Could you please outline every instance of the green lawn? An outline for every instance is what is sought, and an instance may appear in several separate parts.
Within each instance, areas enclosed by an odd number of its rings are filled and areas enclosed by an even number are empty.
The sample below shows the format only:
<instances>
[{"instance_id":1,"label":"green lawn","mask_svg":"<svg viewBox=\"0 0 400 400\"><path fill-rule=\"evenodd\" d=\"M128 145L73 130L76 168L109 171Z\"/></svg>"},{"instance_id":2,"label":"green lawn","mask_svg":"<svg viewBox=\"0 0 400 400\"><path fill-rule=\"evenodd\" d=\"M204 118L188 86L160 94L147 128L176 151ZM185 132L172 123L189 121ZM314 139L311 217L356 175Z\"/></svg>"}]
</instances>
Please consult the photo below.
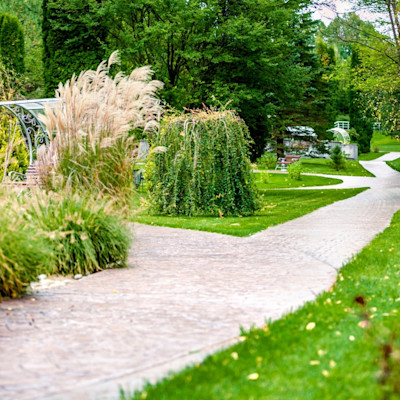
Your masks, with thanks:
<instances>
[{"instance_id":1,"label":"green lawn","mask_svg":"<svg viewBox=\"0 0 400 400\"><path fill-rule=\"evenodd\" d=\"M377 149L380 151L388 152L393 151L400 151L400 140L390 136L384 135L383 133L375 131L371 140L371 148L372 150Z\"/></svg>"},{"instance_id":2,"label":"green lawn","mask_svg":"<svg viewBox=\"0 0 400 400\"><path fill-rule=\"evenodd\" d=\"M362 167L358 161L346 160L346 169L337 171L331 166L331 160L327 159L301 159L301 163L303 168L303 172L314 173L329 174L333 175L360 176L375 176Z\"/></svg>"},{"instance_id":3,"label":"green lawn","mask_svg":"<svg viewBox=\"0 0 400 400\"><path fill-rule=\"evenodd\" d=\"M400 158L397 159L392 161L388 161L386 162L389 166L395 170L400 172Z\"/></svg>"},{"instance_id":4,"label":"green lawn","mask_svg":"<svg viewBox=\"0 0 400 400\"><path fill-rule=\"evenodd\" d=\"M359 161L369 161L374 160L388 153L389 152L368 152L370 153L365 153L359 154L359 158L358 156Z\"/></svg>"},{"instance_id":5,"label":"green lawn","mask_svg":"<svg viewBox=\"0 0 400 400\"><path fill-rule=\"evenodd\" d=\"M136 393L131 399L164 400L219 400L223 399L284 400L357 400L400 399L400 320L399 315L400 293L400 248L397 241L400 236L400 212L393 219L392 224L358 255L340 271L336 284L329 290L297 311L259 329L242 334L243 342L207 358L204 362L175 375L154 386L149 386L141 393Z\"/></svg>"},{"instance_id":6,"label":"green lawn","mask_svg":"<svg viewBox=\"0 0 400 400\"><path fill-rule=\"evenodd\" d=\"M332 203L355 195L366 189L325 189L323 190L260 190L263 208L253 216L247 217L227 217L223 218L213 217L158 216L148 215L146 211L142 211L131 217L130 221L156 225L213 232L238 236L247 236L275 225L294 219L311 212L321 207Z\"/></svg>"},{"instance_id":7,"label":"green lawn","mask_svg":"<svg viewBox=\"0 0 400 400\"><path fill-rule=\"evenodd\" d=\"M255 177L258 188L262 189L283 188L290 188L303 187L316 186L333 185L338 184L343 182L342 180L338 179L320 177L316 176L302 175L301 180L293 180L289 178L287 173L284 174L280 173L270 173L263 172L259 173L255 173Z\"/></svg>"}]
</instances>

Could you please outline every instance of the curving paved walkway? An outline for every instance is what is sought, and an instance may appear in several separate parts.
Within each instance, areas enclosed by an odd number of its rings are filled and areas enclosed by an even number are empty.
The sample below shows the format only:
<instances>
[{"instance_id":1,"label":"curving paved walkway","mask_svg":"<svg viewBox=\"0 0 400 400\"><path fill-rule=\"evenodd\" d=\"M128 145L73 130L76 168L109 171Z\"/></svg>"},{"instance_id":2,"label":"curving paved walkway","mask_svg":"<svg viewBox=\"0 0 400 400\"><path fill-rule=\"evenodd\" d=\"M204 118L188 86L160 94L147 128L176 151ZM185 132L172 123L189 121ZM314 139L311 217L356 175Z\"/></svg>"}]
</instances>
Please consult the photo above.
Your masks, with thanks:
<instances>
[{"instance_id":1,"label":"curving paved walkway","mask_svg":"<svg viewBox=\"0 0 400 400\"><path fill-rule=\"evenodd\" d=\"M362 162L377 178L352 178L353 184L365 186L366 179L371 188L355 197L332 204L300 218L244 238L201 232L142 225L135 225L136 242L129 260L131 268L122 270L110 270L55 288L44 290L33 296L0 304L0 396L1 400L54 399L117 399L119 385L129 389L140 386L144 379L155 379L165 375L168 371L202 359L207 353L237 341L240 326L248 327L252 324L263 324L266 319L275 319L298 307L332 285L339 267L372 240L375 235L389 225L393 213L400 208L400 175L388 167L383 161L400 157L400 153L390 153L374 161Z\"/></svg>"}]
</instances>

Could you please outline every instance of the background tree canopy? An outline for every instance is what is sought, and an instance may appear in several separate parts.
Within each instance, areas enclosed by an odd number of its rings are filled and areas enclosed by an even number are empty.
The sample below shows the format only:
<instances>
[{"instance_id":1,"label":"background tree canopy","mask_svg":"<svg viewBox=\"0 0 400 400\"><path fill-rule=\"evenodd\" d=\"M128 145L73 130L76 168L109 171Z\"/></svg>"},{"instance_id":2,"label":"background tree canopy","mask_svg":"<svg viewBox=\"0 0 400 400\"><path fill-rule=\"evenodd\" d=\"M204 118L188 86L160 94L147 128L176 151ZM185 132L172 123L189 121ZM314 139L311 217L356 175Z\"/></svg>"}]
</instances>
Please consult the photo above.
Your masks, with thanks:
<instances>
[{"instance_id":1,"label":"background tree canopy","mask_svg":"<svg viewBox=\"0 0 400 400\"><path fill-rule=\"evenodd\" d=\"M267 138L272 137L282 143L287 125L311 125L322 138L335 119L351 117L360 132L353 139L358 140L365 132L369 120L381 120L393 132L398 132L396 98L399 91L399 63L398 0L359 0L359 5L388 15L388 27L392 33L387 35L353 13L337 18L327 27L311 18L310 10L315 0L134 0L0 0L0 11L16 16L22 25L25 35L25 71L21 93L28 97L52 96L59 82L65 82L74 73L94 67L116 49L121 50L123 71L129 71L138 66L151 65L157 78L166 84L161 95L164 101L177 109L202 107L202 103L212 106L219 106L231 102L229 108L236 109L248 126L253 140L252 155L254 159L262 153ZM357 52L357 63L351 62L353 50ZM363 150L368 147L368 137L364 138Z\"/></svg>"},{"instance_id":2,"label":"background tree canopy","mask_svg":"<svg viewBox=\"0 0 400 400\"><path fill-rule=\"evenodd\" d=\"M167 83L163 94L166 101L174 107L199 107L203 103L210 105L220 105L232 101L230 108L236 108L249 127L254 142L253 155L257 156L263 151L266 136L282 131L283 122L292 121L307 95L314 72L311 68L314 62L312 45L315 26L306 10L311 1L255 0L228 1L224 0L179 0L175 1L143 0L132 2L128 0L105 0L98 8L98 14L107 21L108 30L105 45L108 51L115 48L122 49L123 66L128 69L138 65L149 64L153 66L157 78Z\"/></svg>"}]
</instances>

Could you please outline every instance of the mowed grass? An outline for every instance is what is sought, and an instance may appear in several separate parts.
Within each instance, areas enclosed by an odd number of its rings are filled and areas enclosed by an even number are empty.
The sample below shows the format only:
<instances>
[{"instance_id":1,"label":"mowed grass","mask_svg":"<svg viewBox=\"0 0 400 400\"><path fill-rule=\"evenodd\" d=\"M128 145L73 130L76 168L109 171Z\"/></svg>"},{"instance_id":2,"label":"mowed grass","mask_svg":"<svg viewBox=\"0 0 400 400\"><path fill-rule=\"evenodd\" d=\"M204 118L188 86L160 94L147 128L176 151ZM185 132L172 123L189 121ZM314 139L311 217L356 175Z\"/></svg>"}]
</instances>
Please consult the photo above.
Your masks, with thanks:
<instances>
[{"instance_id":1,"label":"mowed grass","mask_svg":"<svg viewBox=\"0 0 400 400\"><path fill-rule=\"evenodd\" d=\"M271 173L261 172L255 174L255 177L257 185L260 189L285 188L307 187L312 186L316 186L333 185L338 184L344 181L337 179L306 175L301 175L301 180L296 180L290 179L287 173Z\"/></svg>"},{"instance_id":2,"label":"mowed grass","mask_svg":"<svg viewBox=\"0 0 400 400\"><path fill-rule=\"evenodd\" d=\"M386 152L395 151L400 151L400 139L391 136L385 135L381 132L375 131L371 140L371 149L376 149L380 151Z\"/></svg>"},{"instance_id":3,"label":"mowed grass","mask_svg":"<svg viewBox=\"0 0 400 400\"><path fill-rule=\"evenodd\" d=\"M368 177L375 176L361 166L361 164L357 161L346 160L346 168L338 171L333 168L331 160L327 159L301 159L302 168L303 172L311 173L315 173L335 175L356 176L370 176Z\"/></svg>"},{"instance_id":4,"label":"mowed grass","mask_svg":"<svg viewBox=\"0 0 400 400\"><path fill-rule=\"evenodd\" d=\"M211 400L231 399L278 400L363 400L398 399L400 376L400 320L399 316L400 292L400 248L397 243L400 236L400 212L393 219L391 226L378 236L358 255L341 270L333 287L297 311L266 325L261 329L254 329L241 335L242 342L207 358L204 362L166 379L154 386L147 386L143 391L132 396L122 396L121 399L174 400L206 399Z\"/></svg>"},{"instance_id":5,"label":"mowed grass","mask_svg":"<svg viewBox=\"0 0 400 400\"><path fill-rule=\"evenodd\" d=\"M392 161L388 161L386 162L389 166L395 170L400 172L400 158L397 159Z\"/></svg>"},{"instance_id":6,"label":"mowed grass","mask_svg":"<svg viewBox=\"0 0 400 400\"><path fill-rule=\"evenodd\" d=\"M131 221L140 223L178 228L197 230L220 233L237 236L247 236L275 225L297 218L336 201L342 200L353 196L365 190L365 187L360 189L289 190L260 190L262 205L262 209L253 216L245 217L218 217L208 216L191 217L181 216L177 217L171 216L165 216L149 215L146 210L140 211L131 217Z\"/></svg>"},{"instance_id":7,"label":"mowed grass","mask_svg":"<svg viewBox=\"0 0 400 400\"><path fill-rule=\"evenodd\" d=\"M376 159L388 153L389 152L371 152L367 153L363 153L358 156L359 161L371 161Z\"/></svg>"}]
</instances>

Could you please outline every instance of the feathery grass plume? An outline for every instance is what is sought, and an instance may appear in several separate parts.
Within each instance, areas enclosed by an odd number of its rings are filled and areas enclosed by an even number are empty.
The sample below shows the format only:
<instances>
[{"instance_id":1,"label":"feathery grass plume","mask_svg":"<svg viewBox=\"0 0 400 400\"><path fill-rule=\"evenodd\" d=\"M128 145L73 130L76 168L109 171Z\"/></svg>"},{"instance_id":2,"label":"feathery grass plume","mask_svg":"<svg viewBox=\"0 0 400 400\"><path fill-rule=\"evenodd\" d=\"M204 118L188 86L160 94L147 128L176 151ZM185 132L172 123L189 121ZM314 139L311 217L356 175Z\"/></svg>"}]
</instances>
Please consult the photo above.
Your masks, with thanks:
<instances>
[{"instance_id":1,"label":"feathery grass plume","mask_svg":"<svg viewBox=\"0 0 400 400\"><path fill-rule=\"evenodd\" d=\"M160 81L150 80L153 73L149 66L138 68L127 76L120 72L113 79L109 74L111 66L119 61L118 52L114 52L107 62L103 61L96 70L82 71L78 77L74 75L64 85L60 83L55 96L60 100L54 108L46 106L45 114L39 117L51 134L50 145L38 152L38 168L43 182L50 188L56 189L60 186L67 186L76 191L83 190L106 193L113 196L128 194L132 189L132 177L134 138L131 132L138 128L148 131L156 129L161 111L160 103L156 96L157 91L164 86Z\"/></svg>"},{"instance_id":2,"label":"feathery grass plume","mask_svg":"<svg viewBox=\"0 0 400 400\"><path fill-rule=\"evenodd\" d=\"M112 202L106 202L77 194L65 193L49 193L37 192L29 202L25 202L25 214L32 224L37 227L53 246L55 255L55 272L63 275L92 273L109 268L126 266L126 262L131 239L130 232L117 216L111 214L113 207Z\"/></svg>"}]
</instances>

